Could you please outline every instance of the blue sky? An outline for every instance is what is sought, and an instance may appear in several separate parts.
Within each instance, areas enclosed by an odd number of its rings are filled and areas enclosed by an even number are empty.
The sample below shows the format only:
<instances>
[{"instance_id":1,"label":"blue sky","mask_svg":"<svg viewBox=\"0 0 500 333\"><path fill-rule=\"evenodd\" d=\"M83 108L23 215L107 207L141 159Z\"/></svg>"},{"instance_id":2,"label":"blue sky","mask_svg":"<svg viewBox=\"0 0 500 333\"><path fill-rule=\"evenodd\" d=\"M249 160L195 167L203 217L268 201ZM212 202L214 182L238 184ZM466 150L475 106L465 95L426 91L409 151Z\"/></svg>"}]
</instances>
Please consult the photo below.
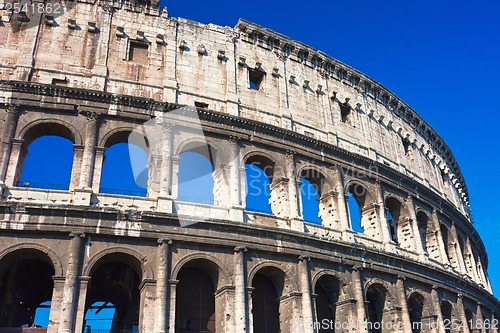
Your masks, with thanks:
<instances>
[{"instance_id":1,"label":"blue sky","mask_svg":"<svg viewBox=\"0 0 500 333\"><path fill-rule=\"evenodd\" d=\"M444 139L452 150L467 181L475 226L485 243L489 256L489 273L496 296L500 293L500 259L497 243L500 233L498 214L500 203L495 190L500 188L500 150L496 141L500 111L500 105L497 100L500 96L496 81L500 74L500 2L492 0L482 1L365 1L338 1L318 0L310 2L302 1L206 1L164 0L161 4L166 5L170 16L186 18L197 21L234 27L240 17L261 25L305 43L330 55L363 72L381 83L420 113Z\"/></svg>"}]
</instances>

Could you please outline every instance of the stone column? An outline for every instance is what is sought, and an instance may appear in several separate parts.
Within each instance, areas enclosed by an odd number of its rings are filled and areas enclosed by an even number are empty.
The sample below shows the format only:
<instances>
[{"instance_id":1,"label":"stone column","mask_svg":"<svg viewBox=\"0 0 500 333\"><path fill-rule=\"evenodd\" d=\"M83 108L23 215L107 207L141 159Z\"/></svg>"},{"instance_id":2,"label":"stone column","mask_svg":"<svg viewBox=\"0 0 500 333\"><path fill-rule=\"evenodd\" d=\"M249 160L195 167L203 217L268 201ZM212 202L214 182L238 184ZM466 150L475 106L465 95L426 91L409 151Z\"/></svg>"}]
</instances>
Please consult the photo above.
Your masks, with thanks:
<instances>
[{"instance_id":1,"label":"stone column","mask_svg":"<svg viewBox=\"0 0 500 333\"><path fill-rule=\"evenodd\" d=\"M345 231L352 230L352 226L350 226L350 218L347 207L346 202L346 197L344 189L344 184L342 175L342 171L340 167L335 167L333 174L334 182L335 182L334 186L337 198L337 204L338 208L340 229L341 229L343 239L345 240L348 238Z\"/></svg>"},{"instance_id":2,"label":"stone column","mask_svg":"<svg viewBox=\"0 0 500 333\"><path fill-rule=\"evenodd\" d=\"M404 283L405 278L401 276L398 276L396 281L397 295L401 309L401 318L403 326L403 333L412 333L411 322L408 308Z\"/></svg>"},{"instance_id":3,"label":"stone column","mask_svg":"<svg viewBox=\"0 0 500 333\"><path fill-rule=\"evenodd\" d=\"M361 273L362 268L358 266L354 266L352 270L351 276L352 276L353 289L355 296L356 301L357 317L357 323L355 323L358 328L359 333L363 332L367 332L367 318L364 297L364 290L361 278Z\"/></svg>"},{"instance_id":4,"label":"stone column","mask_svg":"<svg viewBox=\"0 0 500 333\"><path fill-rule=\"evenodd\" d=\"M22 146L24 141L23 139L11 139L12 142L10 150L10 155L6 173L5 178L5 185L10 186L17 186L16 182L17 182L19 176L22 171L22 158L21 154L22 150Z\"/></svg>"},{"instance_id":5,"label":"stone column","mask_svg":"<svg viewBox=\"0 0 500 333\"><path fill-rule=\"evenodd\" d=\"M434 312L437 318L437 324L438 328L437 332L442 333L446 333L444 328L444 324L441 310L441 306L436 286L432 286L431 297L432 303L434 310Z\"/></svg>"},{"instance_id":6,"label":"stone column","mask_svg":"<svg viewBox=\"0 0 500 333\"><path fill-rule=\"evenodd\" d=\"M229 157L228 162L230 167L229 174L229 178L230 200L231 203L230 207L231 213L230 213L232 221L238 221L243 222L243 209L241 195L240 170L240 155L239 157L240 148L238 144L238 137L229 137Z\"/></svg>"},{"instance_id":7,"label":"stone column","mask_svg":"<svg viewBox=\"0 0 500 333\"><path fill-rule=\"evenodd\" d=\"M160 172L159 190L158 203L158 211L164 212L171 213L173 208L172 204L172 181L173 175L172 154L174 134L173 133L173 124L162 124L163 135L164 137L162 156L162 160Z\"/></svg>"},{"instance_id":8,"label":"stone column","mask_svg":"<svg viewBox=\"0 0 500 333\"><path fill-rule=\"evenodd\" d=\"M286 151L286 177L288 180L288 197L290 206L289 217L291 224L291 229L299 231L303 231L303 222L300 216L301 216L299 208L298 183L297 183L295 162L294 157L295 153L292 151Z\"/></svg>"},{"instance_id":9,"label":"stone column","mask_svg":"<svg viewBox=\"0 0 500 333\"><path fill-rule=\"evenodd\" d=\"M98 193L100 189L100 184L104 159L104 153L106 149L107 148L101 147L96 147L95 158L94 168L93 181L92 189L94 193Z\"/></svg>"},{"instance_id":10,"label":"stone column","mask_svg":"<svg viewBox=\"0 0 500 333\"><path fill-rule=\"evenodd\" d=\"M12 147L12 139L14 138L17 126L19 116L20 112L20 107L17 105L11 104L6 106L6 110L7 114L4 125L2 128L0 140L0 183L4 183L10 155Z\"/></svg>"},{"instance_id":11,"label":"stone column","mask_svg":"<svg viewBox=\"0 0 500 333\"><path fill-rule=\"evenodd\" d=\"M159 239L158 242L157 265L156 291L155 300L154 333L166 333L167 329L169 313L168 304L168 269L169 247L172 242L171 240Z\"/></svg>"},{"instance_id":12,"label":"stone column","mask_svg":"<svg viewBox=\"0 0 500 333\"><path fill-rule=\"evenodd\" d=\"M75 328L76 306L78 298L78 285L79 281L78 277L82 259L82 245L85 234L81 232L74 232L70 234L71 240L69 250L68 266L67 266L63 297L60 314L59 333L73 333Z\"/></svg>"},{"instance_id":13,"label":"stone column","mask_svg":"<svg viewBox=\"0 0 500 333\"><path fill-rule=\"evenodd\" d=\"M169 281L170 289L170 303L169 310L170 308L169 315L170 315L169 319L169 323L168 332L171 333L175 333L176 331L175 327L176 317L176 291L179 280L171 280Z\"/></svg>"},{"instance_id":14,"label":"stone column","mask_svg":"<svg viewBox=\"0 0 500 333\"><path fill-rule=\"evenodd\" d=\"M79 183L79 187L83 189L91 189L92 185L92 178L94 169L96 145L97 145L98 127L100 120L100 114L93 112L85 112L80 114L82 114L86 117L87 121L85 133L85 138L83 156L81 164L80 178Z\"/></svg>"},{"instance_id":15,"label":"stone column","mask_svg":"<svg viewBox=\"0 0 500 333\"><path fill-rule=\"evenodd\" d=\"M47 333L55 333L58 331L59 317L59 311L63 295L65 278L64 276L53 276L54 285L52 294L51 305L48 324Z\"/></svg>"},{"instance_id":16,"label":"stone column","mask_svg":"<svg viewBox=\"0 0 500 333\"><path fill-rule=\"evenodd\" d=\"M314 318L312 302L311 295L311 289L309 268L309 264L310 258L306 256L300 256L299 259L300 288L302 295L302 308L303 330L302 332L307 333L314 333Z\"/></svg>"},{"instance_id":17,"label":"stone column","mask_svg":"<svg viewBox=\"0 0 500 333\"><path fill-rule=\"evenodd\" d=\"M470 332L465 311L463 304L463 295L458 293L457 298L457 308L460 322L462 326L462 333L470 333Z\"/></svg>"},{"instance_id":18,"label":"stone column","mask_svg":"<svg viewBox=\"0 0 500 333\"><path fill-rule=\"evenodd\" d=\"M139 328L139 332L154 332L155 310L151 311L151 309L155 309L155 281L152 279L144 279L139 286L140 298Z\"/></svg>"},{"instance_id":19,"label":"stone column","mask_svg":"<svg viewBox=\"0 0 500 333\"><path fill-rule=\"evenodd\" d=\"M441 261L443 265L448 266L450 265L449 259L446 252L445 247L446 245L444 244L443 237L441 233L441 230L437 211L435 208L433 211L432 218L432 222L434 223L435 231L436 229L437 239L439 244L441 259Z\"/></svg>"},{"instance_id":20,"label":"stone column","mask_svg":"<svg viewBox=\"0 0 500 333\"><path fill-rule=\"evenodd\" d=\"M86 299L88 287L91 277L87 276L80 276L79 279L80 283L79 284L79 294L80 296L78 300L78 310L76 315L75 324L75 333L81 332L83 328L84 321L86 313L86 309L85 307L86 303Z\"/></svg>"},{"instance_id":21,"label":"stone column","mask_svg":"<svg viewBox=\"0 0 500 333\"><path fill-rule=\"evenodd\" d=\"M382 241L386 244L394 244L390 237L389 232L388 225L385 212L385 204L384 200L382 187L380 182L378 179L375 184L376 199L378 207L379 223L379 230L382 237Z\"/></svg>"},{"instance_id":22,"label":"stone column","mask_svg":"<svg viewBox=\"0 0 500 333\"><path fill-rule=\"evenodd\" d=\"M248 320L248 333L254 333L253 324L253 315L252 308L253 310L252 292L253 292L255 288L250 286L246 288L247 298L247 308L246 312Z\"/></svg>"},{"instance_id":23,"label":"stone column","mask_svg":"<svg viewBox=\"0 0 500 333\"><path fill-rule=\"evenodd\" d=\"M236 333L240 333L249 332L248 327L248 322L246 310L246 305L245 301L246 295L246 282L245 275L246 277L245 260L245 252L247 252L247 247L234 247L234 282L235 288L234 311L235 320L234 323L234 329Z\"/></svg>"}]
</instances>

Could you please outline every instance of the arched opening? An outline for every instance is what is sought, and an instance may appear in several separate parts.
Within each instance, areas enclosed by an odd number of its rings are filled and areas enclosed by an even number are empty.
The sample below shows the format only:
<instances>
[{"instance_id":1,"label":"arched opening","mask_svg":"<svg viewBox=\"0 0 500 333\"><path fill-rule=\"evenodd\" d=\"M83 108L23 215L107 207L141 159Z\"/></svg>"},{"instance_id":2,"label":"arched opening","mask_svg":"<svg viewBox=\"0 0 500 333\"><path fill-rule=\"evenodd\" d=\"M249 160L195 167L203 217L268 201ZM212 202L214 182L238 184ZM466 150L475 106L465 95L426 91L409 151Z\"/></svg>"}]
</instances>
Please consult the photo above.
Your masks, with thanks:
<instances>
[{"instance_id":1,"label":"arched opening","mask_svg":"<svg viewBox=\"0 0 500 333\"><path fill-rule=\"evenodd\" d=\"M441 311L444 323L445 333L450 333L451 331L453 316L453 308L450 302L446 301L442 301L441 306Z\"/></svg>"},{"instance_id":2,"label":"arched opening","mask_svg":"<svg viewBox=\"0 0 500 333\"><path fill-rule=\"evenodd\" d=\"M336 277L329 275L323 275L318 280L315 287L316 301L316 308L317 322L322 323L326 322L331 323L335 323L337 319L337 303L339 299L340 291L340 283ZM335 325L320 325L319 329L319 333L331 333L335 332Z\"/></svg>"},{"instance_id":3,"label":"arched opening","mask_svg":"<svg viewBox=\"0 0 500 333\"><path fill-rule=\"evenodd\" d=\"M186 149L179 155L180 159L178 177L178 200L188 202L211 205L217 205L214 200L215 196L215 178L214 168L215 164L213 151L210 146L205 145Z\"/></svg>"},{"instance_id":4,"label":"arched opening","mask_svg":"<svg viewBox=\"0 0 500 333\"><path fill-rule=\"evenodd\" d=\"M418 333L422 332L422 328L423 326L422 321L424 305L424 298L421 294L417 293L412 293L408 299L408 309L410 318L411 328L413 333Z\"/></svg>"},{"instance_id":5,"label":"arched opening","mask_svg":"<svg viewBox=\"0 0 500 333\"><path fill-rule=\"evenodd\" d=\"M116 312L116 307L113 303L109 302L95 302L88 308L85 315L84 322L83 333L100 332L111 332Z\"/></svg>"},{"instance_id":6,"label":"arched opening","mask_svg":"<svg viewBox=\"0 0 500 333\"><path fill-rule=\"evenodd\" d=\"M363 233L364 231L361 222L362 211L357 199L356 198L351 192L347 192L346 194L347 200L347 204L348 212L351 228L354 231L359 233Z\"/></svg>"},{"instance_id":7,"label":"arched opening","mask_svg":"<svg viewBox=\"0 0 500 333\"><path fill-rule=\"evenodd\" d=\"M308 168L302 170L300 174L300 191L303 220L317 224L324 224L329 225L333 224L335 203L334 202L335 198L331 193L331 187L322 173L315 169Z\"/></svg>"},{"instance_id":8,"label":"arched opening","mask_svg":"<svg viewBox=\"0 0 500 333\"><path fill-rule=\"evenodd\" d=\"M474 328L473 322L474 324L474 316L471 310L470 309L466 309L465 312L467 323L467 325L469 329L470 333L472 333L474 332L473 328Z\"/></svg>"},{"instance_id":9,"label":"arched opening","mask_svg":"<svg viewBox=\"0 0 500 333\"><path fill-rule=\"evenodd\" d=\"M322 219L320 218L319 197L319 190L317 186L306 178L300 178L300 191L302 203L302 216L305 221L310 222L317 224L322 224Z\"/></svg>"},{"instance_id":10,"label":"arched opening","mask_svg":"<svg viewBox=\"0 0 500 333\"><path fill-rule=\"evenodd\" d=\"M417 216L416 215L418 228L423 250L426 253L428 253L427 244L428 224L428 220L429 220L427 215L421 211L418 211Z\"/></svg>"},{"instance_id":11,"label":"arched opening","mask_svg":"<svg viewBox=\"0 0 500 333\"><path fill-rule=\"evenodd\" d=\"M225 285L224 277L221 273L219 266L213 262L205 259L194 259L183 265L179 271L176 278L179 282L176 290L176 318L175 333L186 333L190 332L201 333L208 333L221 332L227 324L225 314L226 301L227 296L223 294L229 291L220 291L220 288Z\"/></svg>"},{"instance_id":12,"label":"arched opening","mask_svg":"<svg viewBox=\"0 0 500 333\"><path fill-rule=\"evenodd\" d=\"M179 281L177 293L176 310L177 315L176 322L176 332L180 333L189 332L194 332L199 333L206 332L215 333L215 311L214 284L209 275L199 268L193 267L185 267L180 270L178 277Z\"/></svg>"},{"instance_id":13,"label":"arched opening","mask_svg":"<svg viewBox=\"0 0 500 333\"><path fill-rule=\"evenodd\" d=\"M387 292L386 288L379 284L372 284L368 289L366 293L366 300L368 323L368 331L371 333L382 333L382 322L386 299Z\"/></svg>"},{"instance_id":14,"label":"arched opening","mask_svg":"<svg viewBox=\"0 0 500 333\"><path fill-rule=\"evenodd\" d=\"M141 264L137 259L129 255L120 253L113 253L101 258L94 266L91 272L91 279L87 293L86 304L86 316L89 320L85 323L86 327L92 331L98 330L100 325L108 325L110 333L133 332L137 332L139 327L140 292L139 287L142 278L141 273ZM109 315L103 322L96 320L91 320L95 315L98 310L97 316L103 311ZM114 311L111 318L111 313L114 308Z\"/></svg>"},{"instance_id":15,"label":"arched opening","mask_svg":"<svg viewBox=\"0 0 500 333\"><path fill-rule=\"evenodd\" d=\"M398 226L400 221L401 211L401 203L395 198L390 197L386 199L385 204L386 217L389 230L390 239L394 242L399 245Z\"/></svg>"},{"instance_id":16,"label":"arched opening","mask_svg":"<svg viewBox=\"0 0 500 333\"><path fill-rule=\"evenodd\" d=\"M449 260L450 259L449 250L449 242L448 229L446 225L442 224L440 226L441 235L443 240L444 248L447 258L445 258L445 260Z\"/></svg>"},{"instance_id":17,"label":"arched opening","mask_svg":"<svg viewBox=\"0 0 500 333\"><path fill-rule=\"evenodd\" d=\"M245 171L246 181L246 209L252 211L267 213L272 213L271 202L271 191L270 184L272 183L274 174L274 162L265 157L259 156L253 156L248 158L245 164L246 172Z\"/></svg>"},{"instance_id":18,"label":"arched opening","mask_svg":"<svg viewBox=\"0 0 500 333\"><path fill-rule=\"evenodd\" d=\"M72 141L64 137L52 135L46 135L38 138L31 142L22 153L25 157L23 162L21 175L16 185L20 187L26 187L61 190L68 190L70 186L74 153Z\"/></svg>"},{"instance_id":19,"label":"arched opening","mask_svg":"<svg viewBox=\"0 0 500 333\"><path fill-rule=\"evenodd\" d=\"M28 326L47 327L50 310L50 303L52 298L54 269L49 259L41 251L25 249L16 251L6 256L2 261L0 267L0 328Z\"/></svg>"},{"instance_id":20,"label":"arched opening","mask_svg":"<svg viewBox=\"0 0 500 333\"><path fill-rule=\"evenodd\" d=\"M263 332L270 333L280 333L280 322L284 322L283 320L286 315L292 309L287 307L291 305L285 302L280 304L280 298L283 294L285 279L285 273L279 269L274 267L263 267L254 276L252 280L252 286L254 289L252 293L252 308L254 333L259 333ZM284 318L279 318L281 314Z\"/></svg>"},{"instance_id":21,"label":"arched opening","mask_svg":"<svg viewBox=\"0 0 500 333\"><path fill-rule=\"evenodd\" d=\"M148 184L148 155L144 148L128 142L126 140L125 134L120 134L120 136L111 138L108 142L109 146L105 150L104 155L99 192L102 193L135 196L146 196Z\"/></svg>"}]
</instances>

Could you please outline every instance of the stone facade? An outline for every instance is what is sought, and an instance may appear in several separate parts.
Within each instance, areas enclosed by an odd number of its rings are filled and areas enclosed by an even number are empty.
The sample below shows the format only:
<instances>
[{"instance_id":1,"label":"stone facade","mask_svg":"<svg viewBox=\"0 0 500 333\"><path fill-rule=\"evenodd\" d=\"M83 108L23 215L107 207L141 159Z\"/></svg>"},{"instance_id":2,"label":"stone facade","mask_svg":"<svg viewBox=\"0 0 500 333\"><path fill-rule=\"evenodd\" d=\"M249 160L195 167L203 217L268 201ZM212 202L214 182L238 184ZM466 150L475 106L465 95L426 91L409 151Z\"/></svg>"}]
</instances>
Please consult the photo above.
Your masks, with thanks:
<instances>
[{"instance_id":1,"label":"stone facade","mask_svg":"<svg viewBox=\"0 0 500 333\"><path fill-rule=\"evenodd\" d=\"M82 332L87 307L99 300L121 305L113 332L253 332L331 332L311 325L326 318L341 323L359 321L355 328L337 328L334 332L413 332L409 325L374 330L373 322L398 323L423 322L422 332L445 332L448 325L455 332L499 332L480 323L494 323L500 314L500 303L494 298L486 271L488 263L483 244L471 222L466 184L456 162L445 142L418 114L388 90L359 71L301 43L241 19L235 28L207 25L168 16L154 8L107 1L77 1L59 17L28 13L33 28L21 29L24 22L2 7L0 66L0 186L0 333L33 314L33 305L28 310L19 305L25 286L14 277L39 273L51 281L36 280L33 289L38 301L51 301L49 332ZM214 157L214 205L202 205L178 200L180 154L190 149L190 133L181 122L165 130L161 158L149 155L147 197L100 194L100 182L105 149L123 141L138 125L188 105L196 108L208 146ZM59 135L74 142L74 155L71 179L67 192L18 186L29 144L43 135ZM255 164L269 171L272 215L246 210L245 164ZM299 184L302 177L317 185L322 226L303 220ZM346 194L352 193L360 207L362 233L353 231ZM195 319L193 307L202 300L193 292L196 283L208 296ZM197 223L180 228L179 216ZM27 261L35 266L16 268Z\"/></svg>"}]
</instances>

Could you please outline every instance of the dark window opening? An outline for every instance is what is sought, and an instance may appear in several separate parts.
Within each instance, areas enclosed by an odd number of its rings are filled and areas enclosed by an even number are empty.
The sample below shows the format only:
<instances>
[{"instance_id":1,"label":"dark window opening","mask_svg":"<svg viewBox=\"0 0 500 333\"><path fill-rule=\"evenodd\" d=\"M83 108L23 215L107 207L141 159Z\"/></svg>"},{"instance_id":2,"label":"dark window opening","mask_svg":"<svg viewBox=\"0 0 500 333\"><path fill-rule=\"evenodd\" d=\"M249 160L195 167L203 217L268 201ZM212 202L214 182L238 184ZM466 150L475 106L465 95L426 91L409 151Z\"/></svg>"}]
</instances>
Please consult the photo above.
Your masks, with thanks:
<instances>
[{"instance_id":1,"label":"dark window opening","mask_svg":"<svg viewBox=\"0 0 500 333\"><path fill-rule=\"evenodd\" d=\"M204 271L195 267L183 267L180 271L178 277L179 283L177 289L176 316L176 333L214 333L216 330L216 314L215 309L216 307L214 293L215 293L214 284L210 276Z\"/></svg>"},{"instance_id":2,"label":"dark window opening","mask_svg":"<svg viewBox=\"0 0 500 333\"><path fill-rule=\"evenodd\" d=\"M411 156L411 145L410 141L406 138L403 138L402 141L403 146L404 150L406 156Z\"/></svg>"},{"instance_id":3,"label":"dark window opening","mask_svg":"<svg viewBox=\"0 0 500 333\"><path fill-rule=\"evenodd\" d=\"M443 319L445 323L452 323L452 319L453 309L452 305L447 301L443 301L441 305L441 310ZM446 333L450 333L451 331L451 329L450 329L452 325L445 325L445 331Z\"/></svg>"},{"instance_id":4,"label":"dark window opening","mask_svg":"<svg viewBox=\"0 0 500 333\"><path fill-rule=\"evenodd\" d=\"M54 269L47 261L43 254L34 251L26 250L23 250L14 252L3 259L0 268L0 328L19 327L47 327L50 310L50 302L52 298Z\"/></svg>"},{"instance_id":5,"label":"dark window opening","mask_svg":"<svg viewBox=\"0 0 500 333\"><path fill-rule=\"evenodd\" d=\"M253 69L249 69L249 88L253 90L259 90L265 74L261 71Z\"/></svg>"},{"instance_id":6,"label":"dark window opening","mask_svg":"<svg viewBox=\"0 0 500 333\"><path fill-rule=\"evenodd\" d=\"M68 83L67 79L65 78L66 79L61 79L53 78L52 81L52 85L67 85Z\"/></svg>"},{"instance_id":7,"label":"dark window opening","mask_svg":"<svg viewBox=\"0 0 500 333\"><path fill-rule=\"evenodd\" d=\"M91 275L91 282L90 287L87 293L87 298L84 328L93 332L104 326L109 327L108 332L116 333L121 332L138 332L139 324L140 300L140 284L141 278L137 272L136 268L140 268L140 264L135 259L124 255L116 254L112 254L102 259L103 263L98 266ZM94 320L96 317L103 320Z\"/></svg>"},{"instance_id":8,"label":"dark window opening","mask_svg":"<svg viewBox=\"0 0 500 333\"><path fill-rule=\"evenodd\" d=\"M194 101L195 107L204 108L208 108L209 104L207 103L195 101L195 103Z\"/></svg>"},{"instance_id":9,"label":"dark window opening","mask_svg":"<svg viewBox=\"0 0 500 333\"><path fill-rule=\"evenodd\" d=\"M278 293L272 280L265 275L257 273L254 277L252 283L252 287L255 288L252 294L252 308L254 332L279 333L280 331L280 307L278 299Z\"/></svg>"},{"instance_id":10,"label":"dark window opening","mask_svg":"<svg viewBox=\"0 0 500 333\"><path fill-rule=\"evenodd\" d=\"M133 61L142 64L147 64L148 62L148 45L140 42L131 41L130 43L129 56L129 61Z\"/></svg>"},{"instance_id":11,"label":"dark window opening","mask_svg":"<svg viewBox=\"0 0 500 333\"><path fill-rule=\"evenodd\" d=\"M422 324L423 309L424 305L424 300L423 296L417 293L413 293L408 300L408 309L410 318L411 328L413 333L421 333L423 325Z\"/></svg>"},{"instance_id":12,"label":"dark window opening","mask_svg":"<svg viewBox=\"0 0 500 333\"><path fill-rule=\"evenodd\" d=\"M369 333L382 333L382 323L384 308L385 308L386 292L385 288L380 285L373 285L369 287L366 296L366 301L368 321L368 329Z\"/></svg>"},{"instance_id":13,"label":"dark window opening","mask_svg":"<svg viewBox=\"0 0 500 333\"><path fill-rule=\"evenodd\" d=\"M386 211L386 217L389 229L390 239L398 245L398 230L399 222L401 211L401 203L397 200L393 198L388 198L385 203Z\"/></svg>"},{"instance_id":14,"label":"dark window opening","mask_svg":"<svg viewBox=\"0 0 500 333\"><path fill-rule=\"evenodd\" d=\"M426 214L422 212L418 212L417 215L417 223L421 240L423 250L427 253L428 252L427 247L427 236L428 222L428 218Z\"/></svg>"},{"instance_id":15,"label":"dark window opening","mask_svg":"<svg viewBox=\"0 0 500 333\"><path fill-rule=\"evenodd\" d=\"M340 283L334 276L328 275L323 275L318 281L315 288L316 300L316 306L317 322L321 323L325 321L329 323L341 322L345 318L337 318L337 303L339 299L340 289ZM322 326L319 327L319 333L331 333L335 332L335 324L328 328L329 325L325 325L326 327ZM341 309L339 314L344 313Z\"/></svg>"},{"instance_id":16,"label":"dark window opening","mask_svg":"<svg viewBox=\"0 0 500 333\"><path fill-rule=\"evenodd\" d=\"M349 106L345 104L341 104L340 106L341 110L341 121L345 123L351 124L351 110Z\"/></svg>"}]
</instances>

